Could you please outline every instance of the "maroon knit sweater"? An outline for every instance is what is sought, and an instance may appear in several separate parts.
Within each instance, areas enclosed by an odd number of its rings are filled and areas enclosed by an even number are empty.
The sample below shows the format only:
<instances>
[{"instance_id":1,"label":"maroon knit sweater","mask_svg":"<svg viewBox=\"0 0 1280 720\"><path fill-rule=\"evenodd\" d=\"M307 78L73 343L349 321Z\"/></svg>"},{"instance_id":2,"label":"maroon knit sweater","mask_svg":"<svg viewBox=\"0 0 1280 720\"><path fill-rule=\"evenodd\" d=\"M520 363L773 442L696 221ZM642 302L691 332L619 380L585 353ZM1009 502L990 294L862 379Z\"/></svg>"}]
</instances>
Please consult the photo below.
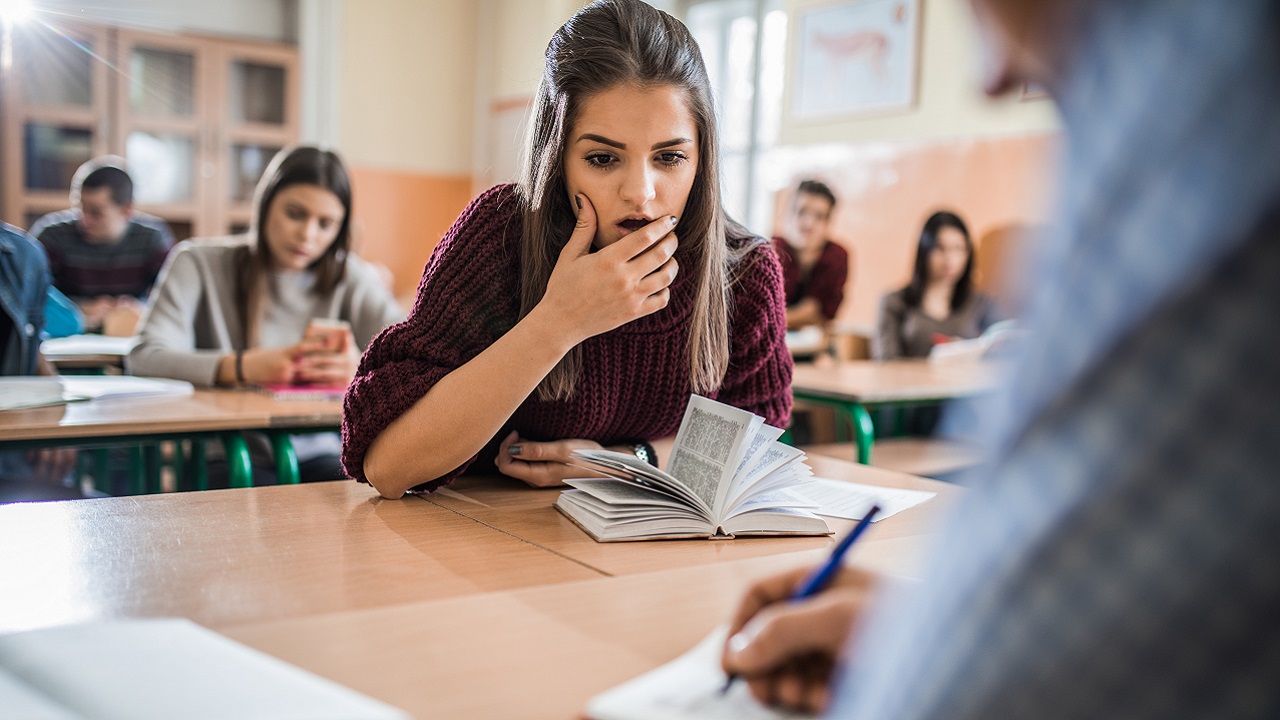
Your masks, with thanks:
<instances>
[{"instance_id":1,"label":"maroon knit sweater","mask_svg":"<svg viewBox=\"0 0 1280 720\"><path fill-rule=\"evenodd\" d=\"M365 483L364 457L375 438L447 374L472 359L514 326L519 316L519 248L522 226L518 200L513 185L495 187L474 200L455 222L429 259L411 316L377 335L366 351L344 401L342 462L351 476ZM583 367L573 395L564 401L542 401L530 395L485 449L456 469L413 490L427 492L450 482L480 458L490 472L499 441L513 429L529 440L588 439L607 445L672 436L677 431L691 392L686 343L696 287L692 273L680 273L673 284L669 307L583 342ZM775 254L766 243L746 254L742 271L731 295L731 362L718 392L708 394L723 402L760 414L771 424L783 428L790 419L792 361L784 343L785 323L781 271Z\"/></svg>"}]
</instances>

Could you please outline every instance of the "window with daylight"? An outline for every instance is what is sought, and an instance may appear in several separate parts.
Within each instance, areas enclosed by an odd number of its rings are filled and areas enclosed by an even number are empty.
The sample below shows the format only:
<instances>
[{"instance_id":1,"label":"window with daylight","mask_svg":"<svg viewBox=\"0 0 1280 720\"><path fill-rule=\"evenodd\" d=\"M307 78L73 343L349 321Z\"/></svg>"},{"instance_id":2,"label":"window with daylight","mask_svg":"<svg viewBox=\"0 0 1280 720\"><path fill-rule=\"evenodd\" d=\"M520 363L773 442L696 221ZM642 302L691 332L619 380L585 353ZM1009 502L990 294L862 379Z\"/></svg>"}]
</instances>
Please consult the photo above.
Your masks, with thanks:
<instances>
[{"instance_id":1,"label":"window with daylight","mask_svg":"<svg viewBox=\"0 0 1280 720\"><path fill-rule=\"evenodd\" d=\"M730 215L756 232L767 236L771 229L773 202L767 187L761 180L765 176L768 152L776 142L781 114L785 75L787 20L783 0L691 0L683 4L684 20L701 47L716 100L721 146L721 182L726 208Z\"/></svg>"}]
</instances>

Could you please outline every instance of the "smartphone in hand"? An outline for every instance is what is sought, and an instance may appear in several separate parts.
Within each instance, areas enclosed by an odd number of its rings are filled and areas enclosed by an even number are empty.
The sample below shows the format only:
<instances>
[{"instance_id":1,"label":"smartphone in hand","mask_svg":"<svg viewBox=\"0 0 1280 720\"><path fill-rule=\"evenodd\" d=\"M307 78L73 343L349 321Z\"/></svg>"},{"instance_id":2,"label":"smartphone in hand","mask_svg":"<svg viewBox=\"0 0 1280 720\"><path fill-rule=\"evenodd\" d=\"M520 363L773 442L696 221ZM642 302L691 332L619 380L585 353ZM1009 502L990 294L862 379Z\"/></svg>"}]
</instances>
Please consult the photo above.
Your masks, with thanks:
<instances>
[{"instance_id":1,"label":"smartphone in hand","mask_svg":"<svg viewBox=\"0 0 1280 720\"><path fill-rule=\"evenodd\" d=\"M351 335L351 326L347 321L343 320L324 318L313 318L310 322L304 335L305 340L317 341L324 348L324 352L337 353L347 352L347 344Z\"/></svg>"}]
</instances>

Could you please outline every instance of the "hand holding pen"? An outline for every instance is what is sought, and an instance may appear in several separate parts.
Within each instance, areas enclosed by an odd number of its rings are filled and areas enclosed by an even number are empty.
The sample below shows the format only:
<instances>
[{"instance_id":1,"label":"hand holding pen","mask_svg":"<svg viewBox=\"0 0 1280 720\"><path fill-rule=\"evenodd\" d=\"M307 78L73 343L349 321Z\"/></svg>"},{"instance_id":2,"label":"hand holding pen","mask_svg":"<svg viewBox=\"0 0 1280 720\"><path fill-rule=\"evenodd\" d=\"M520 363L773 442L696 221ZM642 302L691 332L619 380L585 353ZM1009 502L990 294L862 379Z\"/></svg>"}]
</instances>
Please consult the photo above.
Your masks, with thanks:
<instances>
[{"instance_id":1,"label":"hand holding pen","mask_svg":"<svg viewBox=\"0 0 1280 720\"><path fill-rule=\"evenodd\" d=\"M722 661L729 678L725 691L740 676L757 699L767 705L811 712L823 711L828 703L830 677L848 636L876 582L874 574L841 566L849 547L866 528L880 509L875 506L835 548L827 560L816 568L800 568L757 582L748 592L735 615Z\"/></svg>"}]
</instances>

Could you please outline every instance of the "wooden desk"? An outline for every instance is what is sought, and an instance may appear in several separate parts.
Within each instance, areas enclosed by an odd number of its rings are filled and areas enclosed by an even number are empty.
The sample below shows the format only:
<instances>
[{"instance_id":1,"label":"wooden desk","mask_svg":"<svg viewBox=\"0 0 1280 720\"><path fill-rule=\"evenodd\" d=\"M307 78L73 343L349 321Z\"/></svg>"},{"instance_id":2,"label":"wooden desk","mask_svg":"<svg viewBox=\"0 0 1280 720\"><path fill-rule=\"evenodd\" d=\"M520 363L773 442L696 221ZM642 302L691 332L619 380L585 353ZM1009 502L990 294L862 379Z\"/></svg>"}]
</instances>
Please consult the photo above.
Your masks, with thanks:
<instances>
[{"instance_id":1,"label":"wooden desk","mask_svg":"<svg viewBox=\"0 0 1280 720\"><path fill-rule=\"evenodd\" d=\"M516 480L500 477L465 477L456 482L452 487L422 498L426 501L498 529L610 575L623 575L809 550L827 550L855 523L849 520L826 518L836 535L828 537L754 538L698 542L686 540L598 543L553 507L560 489L532 490ZM926 490L938 493L937 498L873 525L860 543L915 537L932 531L939 514L947 511L960 491L954 485L827 457L813 456L808 459L817 476L896 488Z\"/></svg>"},{"instance_id":2,"label":"wooden desk","mask_svg":"<svg viewBox=\"0 0 1280 720\"><path fill-rule=\"evenodd\" d=\"M989 392L998 386L1000 366L987 363L931 363L926 360L880 361L843 361L796 365L793 374L792 389L795 400L831 406L848 414L854 429L858 463L869 463L874 435L874 426L867 408L871 406L937 402Z\"/></svg>"},{"instance_id":3,"label":"wooden desk","mask_svg":"<svg viewBox=\"0 0 1280 720\"><path fill-rule=\"evenodd\" d=\"M6 578L0 598L0 633L112 617L184 616L211 627L353 610L597 577L593 570L434 505L416 500L384 501L366 485L337 482L48 503L24 503L0 506L0 577Z\"/></svg>"},{"instance_id":4,"label":"wooden desk","mask_svg":"<svg viewBox=\"0 0 1280 720\"><path fill-rule=\"evenodd\" d=\"M746 587L760 577L802 564L816 564L826 555L821 549L682 568L377 609L223 628L224 635L404 709L419 718L578 718L590 697L680 656L731 615ZM852 564L875 569L898 569L898 560L914 562L927 546L928 538L920 536L893 543L860 542L851 557Z\"/></svg>"},{"instance_id":5,"label":"wooden desk","mask_svg":"<svg viewBox=\"0 0 1280 720\"><path fill-rule=\"evenodd\" d=\"M226 448L233 488L252 485L252 470L247 447L239 431L267 431L277 451L277 468L283 483L297 478L297 461L287 435L291 432L337 429L341 422L341 401L279 401L249 390L198 390L189 397L106 398L57 406L0 412L0 449L140 443L188 439L220 439Z\"/></svg>"},{"instance_id":6,"label":"wooden desk","mask_svg":"<svg viewBox=\"0 0 1280 720\"><path fill-rule=\"evenodd\" d=\"M821 557L815 552L534 588L349 613L334 614L219 629L228 637L401 708L418 718L579 718L589 697L680 656L720 623L726 622L744 588L757 577Z\"/></svg>"},{"instance_id":7,"label":"wooden desk","mask_svg":"<svg viewBox=\"0 0 1280 720\"><path fill-rule=\"evenodd\" d=\"M761 539L597 544L549 507L557 491L538 491L490 479L462 478L454 495L386 501L355 481L0 507L0 576L12 580L0 596L0 633L110 617L186 616L239 641L424 717L575 717L589 697L678 656L728 617L746 585L756 577L824 558L830 539ZM908 573L928 546L935 517L959 492L938 483L838 460L813 458L820 475L940 491L939 499L877 523L854 551L851 562L880 571Z\"/></svg>"}]
</instances>

